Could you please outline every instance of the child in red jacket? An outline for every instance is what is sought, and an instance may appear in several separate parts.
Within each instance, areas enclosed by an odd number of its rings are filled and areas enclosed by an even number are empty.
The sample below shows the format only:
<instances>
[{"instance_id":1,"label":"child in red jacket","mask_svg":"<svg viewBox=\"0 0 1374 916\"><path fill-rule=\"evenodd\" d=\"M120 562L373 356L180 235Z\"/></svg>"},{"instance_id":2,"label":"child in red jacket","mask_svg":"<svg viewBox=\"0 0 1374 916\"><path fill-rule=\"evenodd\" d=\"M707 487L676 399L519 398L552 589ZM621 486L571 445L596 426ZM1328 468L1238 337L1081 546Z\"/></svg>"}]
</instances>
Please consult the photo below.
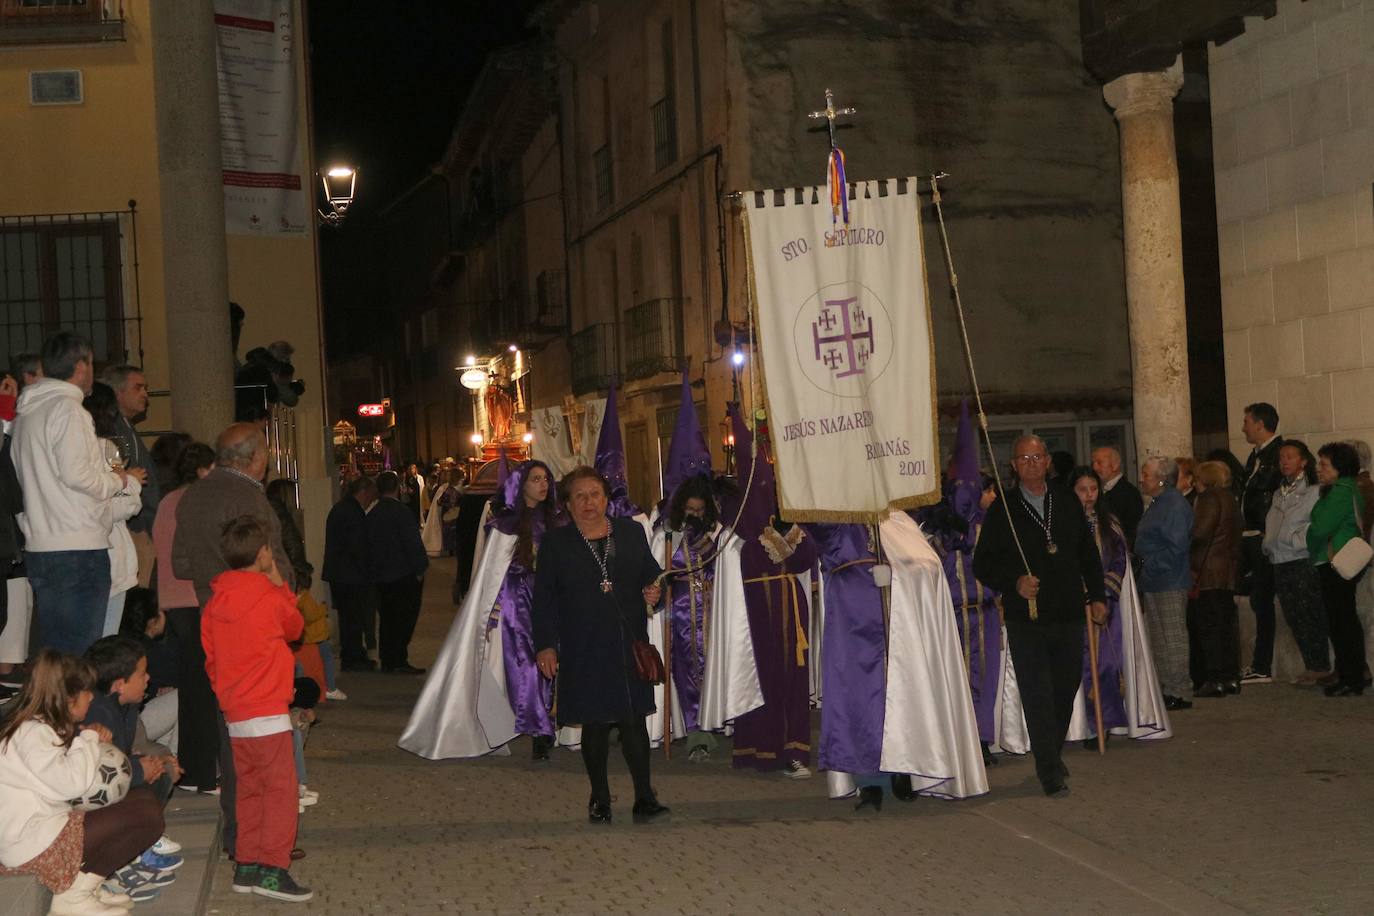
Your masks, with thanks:
<instances>
[{"instance_id":1,"label":"child in red jacket","mask_svg":"<svg viewBox=\"0 0 1374 916\"><path fill-rule=\"evenodd\" d=\"M270 546L268 529L256 516L243 515L225 525L219 544L229 569L211 581L213 594L201 615L201 636L206 658L206 670L224 716L231 745L237 788L235 811L237 820L236 863L232 889L240 893L255 893L279 900L300 902L312 899L311 889L298 885L287 872L297 829L298 791L291 724L288 711L294 690L294 656L287 643L301 638L303 623L293 595L276 566Z\"/></svg>"}]
</instances>

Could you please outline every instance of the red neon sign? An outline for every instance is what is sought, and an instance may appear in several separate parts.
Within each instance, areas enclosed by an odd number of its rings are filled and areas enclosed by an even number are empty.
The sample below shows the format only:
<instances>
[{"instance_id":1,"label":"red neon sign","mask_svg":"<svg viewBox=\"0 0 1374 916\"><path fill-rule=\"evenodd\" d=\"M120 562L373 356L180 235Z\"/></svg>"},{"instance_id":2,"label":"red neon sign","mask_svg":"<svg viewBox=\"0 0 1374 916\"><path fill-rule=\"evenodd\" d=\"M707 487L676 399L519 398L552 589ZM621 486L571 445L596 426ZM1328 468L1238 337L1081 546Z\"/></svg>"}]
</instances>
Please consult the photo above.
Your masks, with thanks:
<instances>
[{"instance_id":1,"label":"red neon sign","mask_svg":"<svg viewBox=\"0 0 1374 916\"><path fill-rule=\"evenodd\" d=\"M384 415L384 405L380 403L373 403L371 404L360 404L357 409L358 415L364 417L379 417Z\"/></svg>"}]
</instances>

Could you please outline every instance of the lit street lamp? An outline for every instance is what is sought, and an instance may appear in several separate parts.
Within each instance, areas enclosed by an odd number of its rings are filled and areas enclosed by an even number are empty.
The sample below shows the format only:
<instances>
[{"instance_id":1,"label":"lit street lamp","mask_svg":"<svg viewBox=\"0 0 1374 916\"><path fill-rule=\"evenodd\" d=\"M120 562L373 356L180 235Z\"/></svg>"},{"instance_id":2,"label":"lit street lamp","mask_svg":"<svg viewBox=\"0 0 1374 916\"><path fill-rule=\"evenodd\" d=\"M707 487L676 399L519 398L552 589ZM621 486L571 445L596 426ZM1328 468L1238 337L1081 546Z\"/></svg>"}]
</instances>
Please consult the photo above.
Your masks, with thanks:
<instances>
[{"instance_id":1,"label":"lit street lamp","mask_svg":"<svg viewBox=\"0 0 1374 916\"><path fill-rule=\"evenodd\" d=\"M329 212L317 209L317 213L324 224L337 226L343 221L355 195L357 176L357 170L348 165L334 165L320 175L325 198L330 208Z\"/></svg>"}]
</instances>

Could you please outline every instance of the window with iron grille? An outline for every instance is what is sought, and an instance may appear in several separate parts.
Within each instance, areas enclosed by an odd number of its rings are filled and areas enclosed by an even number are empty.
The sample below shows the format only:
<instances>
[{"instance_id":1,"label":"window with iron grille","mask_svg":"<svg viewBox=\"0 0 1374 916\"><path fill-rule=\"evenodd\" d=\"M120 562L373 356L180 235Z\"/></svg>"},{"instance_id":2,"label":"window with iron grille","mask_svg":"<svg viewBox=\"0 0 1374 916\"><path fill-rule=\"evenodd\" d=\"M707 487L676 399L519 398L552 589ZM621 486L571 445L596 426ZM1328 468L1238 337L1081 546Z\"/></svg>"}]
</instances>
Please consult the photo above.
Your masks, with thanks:
<instances>
[{"instance_id":1,"label":"window with iron grille","mask_svg":"<svg viewBox=\"0 0 1374 916\"><path fill-rule=\"evenodd\" d=\"M613 176L613 168L611 150L609 143L596 150L593 154L594 184L596 207L598 211L606 209L612 204L614 199Z\"/></svg>"},{"instance_id":2,"label":"window with iron grille","mask_svg":"<svg viewBox=\"0 0 1374 916\"><path fill-rule=\"evenodd\" d=\"M0 44L59 44L122 40L124 36L124 0L0 0Z\"/></svg>"},{"instance_id":3,"label":"window with iron grille","mask_svg":"<svg viewBox=\"0 0 1374 916\"><path fill-rule=\"evenodd\" d=\"M142 361L141 320L138 299L136 240L134 210L113 212L0 217L0 360L7 361L17 353L37 351L46 337L59 330L72 330L91 340L96 363Z\"/></svg>"},{"instance_id":4,"label":"window with iron grille","mask_svg":"<svg viewBox=\"0 0 1374 916\"><path fill-rule=\"evenodd\" d=\"M672 19L668 19L662 24L660 38L660 62L662 69L663 96L650 107L654 134L655 171L662 170L678 159L678 144L676 127L675 54Z\"/></svg>"}]
</instances>

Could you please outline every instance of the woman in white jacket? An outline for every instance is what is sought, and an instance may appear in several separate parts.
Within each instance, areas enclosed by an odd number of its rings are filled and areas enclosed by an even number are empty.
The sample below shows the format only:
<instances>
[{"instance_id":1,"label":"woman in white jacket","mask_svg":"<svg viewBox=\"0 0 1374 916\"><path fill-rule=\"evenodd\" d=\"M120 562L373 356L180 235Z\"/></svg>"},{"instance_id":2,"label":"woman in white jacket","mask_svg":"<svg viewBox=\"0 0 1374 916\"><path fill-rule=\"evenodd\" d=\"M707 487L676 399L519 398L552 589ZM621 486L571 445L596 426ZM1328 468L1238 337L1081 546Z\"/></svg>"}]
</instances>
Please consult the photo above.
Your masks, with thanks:
<instances>
[{"instance_id":1,"label":"woman in white jacket","mask_svg":"<svg viewBox=\"0 0 1374 916\"><path fill-rule=\"evenodd\" d=\"M50 650L41 651L13 711L0 728L0 874L24 873L33 875L53 892L52 916L123 916L132 905L129 897L102 889L103 879L138 855L160 837L164 822L160 802L147 786L134 789L121 801L90 812L74 811L69 800L83 796L95 781L100 762L101 742L111 738L104 726L80 728L93 696L95 672L84 660Z\"/></svg>"},{"instance_id":2,"label":"woman in white jacket","mask_svg":"<svg viewBox=\"0 0 1374 916\"><path fill-rule=\"evenodd\" d=\"M106 509L110 523L109 546L111 589L101 636L115 635L119 630L127 591L138 584L138 558L132 538L126 522L142 510L141 485L137 478L130 476L125 486L108 503ZM83 407L91 414L102 451L112 470L125 468L125 457L120 452L116 439L120 414L117 399L113 389L101 382L95 382L83 402Z\"/></svg>"}]
</instances>

